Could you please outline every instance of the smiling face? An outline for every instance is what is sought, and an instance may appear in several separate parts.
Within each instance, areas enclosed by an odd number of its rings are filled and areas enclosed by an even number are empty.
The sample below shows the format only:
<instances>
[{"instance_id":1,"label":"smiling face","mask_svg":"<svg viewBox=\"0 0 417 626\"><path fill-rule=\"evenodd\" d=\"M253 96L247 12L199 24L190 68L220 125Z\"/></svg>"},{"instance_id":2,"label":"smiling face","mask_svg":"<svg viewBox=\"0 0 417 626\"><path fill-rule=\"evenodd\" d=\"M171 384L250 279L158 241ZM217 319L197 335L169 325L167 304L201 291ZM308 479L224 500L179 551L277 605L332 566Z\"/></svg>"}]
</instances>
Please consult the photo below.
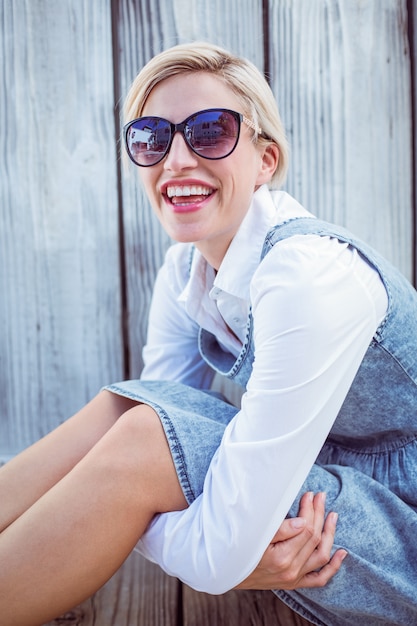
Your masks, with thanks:
<instances>
[{"instance_id":1,"label":"smiling face","mask_svg":"<svg viewBox=\"0 0 417 626\"><path fill-rule=\"evenodd\" d=\"M259 147L251 141L252 131L242 122L239 141L234 151L228 157L218 160L209 160L197 155L188 147L180 133L175 133L169 153L160 163L146 168L139 168L141 179L154 210L163 227L172 239L181 242L193 242L210 264L217 269L221 262L249 207L254 192L258 186L269 181L275 169L278 158L278 148L274 145ZM195 112L210 108L224 108L243 113L240 101L231 89L218 77L207 72L197 72L177 75L164 80L153 89L146 102L142 115L159 116L178 124Z\"/></svg>"}]
</instances>

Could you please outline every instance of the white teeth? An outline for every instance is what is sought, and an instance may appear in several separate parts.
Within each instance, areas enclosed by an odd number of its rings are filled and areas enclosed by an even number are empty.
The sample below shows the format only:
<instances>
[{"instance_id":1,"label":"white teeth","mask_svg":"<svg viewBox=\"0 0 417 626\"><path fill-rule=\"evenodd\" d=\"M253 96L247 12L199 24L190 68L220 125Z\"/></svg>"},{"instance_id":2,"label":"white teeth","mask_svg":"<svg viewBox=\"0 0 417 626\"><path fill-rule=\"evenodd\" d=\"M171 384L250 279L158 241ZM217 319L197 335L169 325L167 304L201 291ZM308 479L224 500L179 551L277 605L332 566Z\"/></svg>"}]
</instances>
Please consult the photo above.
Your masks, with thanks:
<instances>
[{"instance_id":1,"label":"white teeth","mask_svg":"<svg viewBox=\"0 0 417 626\"><path fill-rule=\"evenodd\" d=\"M167 189L167 195L169 198L176 197L181 197L194 195L198 196L205 195L209 195L213 192L209 188L197 185L193 185L189 186L169 186Z\"/></svg>"}]
</instances>

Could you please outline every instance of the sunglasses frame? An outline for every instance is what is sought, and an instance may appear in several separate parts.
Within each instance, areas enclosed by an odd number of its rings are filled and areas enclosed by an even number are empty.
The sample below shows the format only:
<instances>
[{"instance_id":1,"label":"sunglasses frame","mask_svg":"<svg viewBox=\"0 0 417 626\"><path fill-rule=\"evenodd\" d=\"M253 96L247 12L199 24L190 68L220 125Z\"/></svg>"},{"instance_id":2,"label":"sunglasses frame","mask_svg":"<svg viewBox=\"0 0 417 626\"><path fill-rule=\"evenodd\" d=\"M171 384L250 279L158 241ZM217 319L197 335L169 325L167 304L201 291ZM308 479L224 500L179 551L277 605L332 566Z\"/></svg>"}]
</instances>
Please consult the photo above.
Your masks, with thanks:
<instances>
[{"instance_id":1,"label":"sunglasses frame","mask_svg":"<svg viewBox=\"0 0 417 626\"><path fill-rule=\"evenodd\" d=\"M261 135L263 131L256 126L253 122L240 113L230 109L222 108L210 108L195 112L179 123L175 124L164 118L157 116L143 116L130 121L123 127L124 142L127 153L132 162L139 167L150 167L161 162L169 152L176 132L180 132L187 146L199 157L210 160L219 160L227 157L234 151L238 143L240 135L241 123L243 122ZM206 156L199 153L190 143L185 132L185 128L190 120L200 114L215 112L228 113L232 115L237 123L237 133L235 143L230 151L224 155L217 157ZM128 133L131 127L137 122L145 118L150 119L156 119L165 122L169 125L171 131L171 135L165 151L161 155L155 163L147 164L138 163L134 158L130 150L128 142Z\"/></svg>"}]
</instances>

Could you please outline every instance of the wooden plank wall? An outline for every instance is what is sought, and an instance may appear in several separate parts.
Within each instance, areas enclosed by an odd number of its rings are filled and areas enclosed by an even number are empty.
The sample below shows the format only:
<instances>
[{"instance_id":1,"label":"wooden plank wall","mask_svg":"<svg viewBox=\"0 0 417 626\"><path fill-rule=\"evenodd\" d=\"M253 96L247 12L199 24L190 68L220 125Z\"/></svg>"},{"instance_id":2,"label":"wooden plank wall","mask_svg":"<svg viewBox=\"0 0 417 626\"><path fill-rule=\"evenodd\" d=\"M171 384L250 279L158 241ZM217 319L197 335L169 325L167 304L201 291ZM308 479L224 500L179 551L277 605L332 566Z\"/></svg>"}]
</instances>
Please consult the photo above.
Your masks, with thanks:
<instances>
[{"instance_id":1,"label":"wooden plank wall","mask_svg":"<svg viewBox=\"0 0 417 626\"><path fill-rule=\"evenodd\" d=\"M58 424L88 400L106 383L139 374L152 282L169 242L159 227L137 183L136 171L123 171L116 152L119 132L118 106L136 72L156 52L178 42L203 39L219 43L251 59L267 73L279 103L292 145L291 168L286 188L319 216L345 224L382 251L411 278L415 269L415 229L413 137L412 21L415 4L408 0L144 0L16 0L0 3L0 321L0 456L5 459Z\"/></svg>"},{"instance_id":2,"label":"wooden plank wall","mask_svg":"<svg viewBox=\"0 0 417 626\"><path fill-rule=\"evenodd\" d=\"M116 153L115 146L111 12L109 2L69 0L15 0L0 3L1 46L0 67L1 101L0 160L1 183L0 260L0 318L1 322L0 355L0 449L5 455L12 454L55 426L96 393L105 380L119 378L122 371L122 355Z\"/></svg>"}]
</instances>

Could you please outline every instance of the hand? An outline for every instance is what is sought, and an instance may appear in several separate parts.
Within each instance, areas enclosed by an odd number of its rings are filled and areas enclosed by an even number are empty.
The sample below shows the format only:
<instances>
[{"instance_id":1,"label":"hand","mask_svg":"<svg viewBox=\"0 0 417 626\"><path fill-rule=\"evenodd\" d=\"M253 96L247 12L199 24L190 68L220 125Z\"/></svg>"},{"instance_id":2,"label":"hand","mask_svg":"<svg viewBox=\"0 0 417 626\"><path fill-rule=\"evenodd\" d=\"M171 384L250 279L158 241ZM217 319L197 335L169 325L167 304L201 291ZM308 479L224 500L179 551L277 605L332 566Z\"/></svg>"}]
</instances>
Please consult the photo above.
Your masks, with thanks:
<instances>
[{"instance_id":1,"label":"hand","mask_svg":"<svg viewBox=\"0 0 417 626\"><path fill-rule=\"evenodd\" d=\"M288 589L322 587L336 574L348 552L342 549L336 551L334 555L330 558L337 522L337 514L332 512L325 516L325 493L314 495L309 491L302 497L297 518L288 519L284 520L255 570L241 583L235 588L240 589Z\"/></svg>"}]
</instances>

